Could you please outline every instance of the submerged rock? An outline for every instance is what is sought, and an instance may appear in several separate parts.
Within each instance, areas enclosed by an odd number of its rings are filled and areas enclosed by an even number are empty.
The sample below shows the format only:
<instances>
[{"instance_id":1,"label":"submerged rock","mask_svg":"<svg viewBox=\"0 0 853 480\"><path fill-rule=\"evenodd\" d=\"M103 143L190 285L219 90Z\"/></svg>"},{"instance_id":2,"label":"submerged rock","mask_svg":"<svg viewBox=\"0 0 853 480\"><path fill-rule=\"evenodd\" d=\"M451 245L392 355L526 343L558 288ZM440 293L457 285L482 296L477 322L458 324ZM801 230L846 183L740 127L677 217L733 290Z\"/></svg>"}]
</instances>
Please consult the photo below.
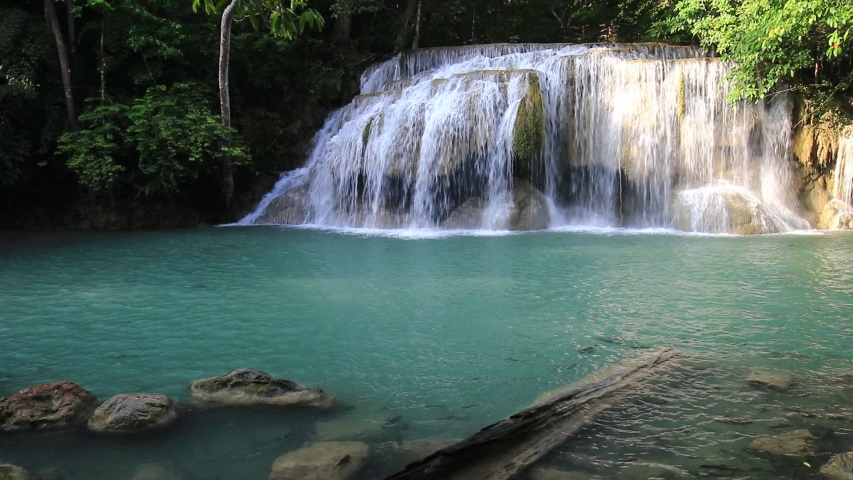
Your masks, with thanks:
<instances>
[{"instance_id":1,"label":"submerged rock","mask_svg":"<svg viewBox=\"0 0 853 480\"><path fill-rule=\"evenodd\" d=\"M833 456L820 470L821 476L829 480L853 480L853 451Z\"/></svg>"},{"instance_id":2,"label":"submerged rock","mask_svg":"<svg viewBox=\"0 0 853 480\"><path fill-rule=\"evenodd\" d=\"M359 418L345 418L318 422L315 426L315 431L316 439L324 441L352 440L378 436L381 435L385 428L391 426L387 420L381 419Z\"/></svg>"},{"instance_id":3,"label":"submerged rock","mask_svg":"<svg viewBox=\"0 0 853 480\"><path fill-rule=\"evenodd\" d=\"M439 450L446 448L462 440L458 438L423 438L415 440L405 440L398 443L396 447L400 456L410 462L424 458Z\"/></svg>"},{"instance_id":4,"label":"submerged rock","mask_svg":"<svg viewBox=\"0 0 853 480\"><path fill-rule=\"evenodd\" d=\"M790 376L773 372L766 370L754 370L747 378L747 382L751 384L765 387L770 389L782 391L790 389L794 385L794 381Z\"/></svg>"},{"instance_id":5,"label":"submerged rock","mask_svg":"<svg viewBox=\"0 0 853 480\"><path fill-rule=\"evenodd\" d=\"M241 368L221 376L195 381L190 386L191 395L194 400L205 403L224 405L262 405L285 406L310 406L320 408L329 408L333 406L334 398L317 388L308 388L288 380L274 378L264 372Z\"/></svg>"},{"instance_id":6,"label":"submerged rock","mask_svg":"<svg viewBox=\"0 0 853 480\"><path fill-rule=\"evenodd\" d=\"M24 468L8 464L0 465L0 480L41 480L41 477Z\"/></svg>"},{"instance_id":7,"label":"submerged rock","mask_svg":"<svg viewBox=\"0 0 853 480\"><path fill-rule=\"evenodd\" d=\"M587 480L600 479L601 477L592 475L584 472L572 471L565 471L552 468L535 468L537 469L532 469L528 477L531 480Z\"/></svg>"},{"instance_id":8,"label":"submerged rock","mask_svg":"<svg viewBox=\"0 0 853 480\"><path fill-rule=\"evenodd\" d=\"M165 395L146 393L134 393L132 394L119 394L112 397L94 411L88 422L88 428L93 431L100 432L138 432L163 428L172 423L177 417L173 400Z\"/></svg>"},{"instance_id":9,"label":"submerged rock","mask_svg":"<svg viewBox=\"0 0 853 480\"><path fill-rule=\"evenodd\" d=\"M74 383L66 381L60 381L52 383L39 385L23 390L8 398L0 398L0 431L41 430L70 428L84 425L97 405L97 399L94 394Z\"/></svg>"},{"instance_id":10,"label":"submerged rock","mask_svg":"<svg viewBox=\"0 0 853 480\"><path fill-rule=\"evenodd\" d=\"M777 436L765 436L756 438L751 444L750 448L757 452L777 456L785 456L802 458L813 455L815 450L815 437L807 430L803 429L785 433Z\"/></svg>"},{"instance_id":11,"label":"submerged rock","mask_svg":"<svg viewBox=\"0 0 853 480\"><path fill-rule=\"evenodd\" d=\"M345 480L352 477L365 463L369 454L369 446L362 442L320 442L295 451L289 452L277 458L274 463L269 478L271 480Z\"/></svg>"},{"instance_id":12,"label":"submerged rock","mask_svg":"<svg viewBox=\"0 0 853 480\"><path fill-rule=\"evenodd\" d=\"M167 468L157 464L145 464L139 466L135 471L132 480L181 480L182 476L180 473L172 469Z\"/></svg>"}]
</instances>

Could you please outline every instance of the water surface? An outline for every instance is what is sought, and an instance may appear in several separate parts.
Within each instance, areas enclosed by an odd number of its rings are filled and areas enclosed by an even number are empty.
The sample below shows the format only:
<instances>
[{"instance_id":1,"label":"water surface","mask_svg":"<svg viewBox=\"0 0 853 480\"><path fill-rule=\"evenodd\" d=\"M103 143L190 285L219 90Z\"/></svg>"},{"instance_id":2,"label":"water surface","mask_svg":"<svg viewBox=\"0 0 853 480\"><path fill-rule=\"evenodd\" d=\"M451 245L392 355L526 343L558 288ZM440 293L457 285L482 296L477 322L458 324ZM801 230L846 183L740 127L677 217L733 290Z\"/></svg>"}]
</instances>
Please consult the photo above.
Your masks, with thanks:
<instances>
[{"instance_id":1,"label":"water surface","mask_svg":"<svg viewBox=\"0 0 853 480\"><path fill-rule=\"evenodd\" d=\"M381 235L256 226L167 232L0 234L0 396L35 384L63 379L76 381L103 400L118 392L153 391L186 401L188 382L246 366L327 390L340 400L333 412L216 410L186 415L170 430L141 438L103 437L93 434L1 435L0 459L37 469L58 468L75 479L130 479L137 465L152 462L170 466L191 479L264 479L274 458L317 437L318 422L344 422L372 447L373 457L363 478L378 478L406 463L393 455L393 442L421 437L463 437L531 403L538 394L579 379L596 369L653 347L674 346L696 358L683 370L630 401L634 409L611 413L549 461L612 476L643 454L670 467L666 476L696 476L702 463L755 462L752 478L780 478L771 464L744 451L756 434L801 427L829 429L823 445L828 450L853 447L853 390L831 378L853 367L851 316L853 309L853 236L842 234L755 236L691 236L610 230L595 232L546 232L499 236ZM773 394L744 385L743 378L756 365L794 374L801 386L786 394ZM851 415L847 420L791 419L791 408ZM755 423L737 424L714 421L719 417L750 417ZM805 466L787 474L809 476Z\"/></svg>"}]
</instances>

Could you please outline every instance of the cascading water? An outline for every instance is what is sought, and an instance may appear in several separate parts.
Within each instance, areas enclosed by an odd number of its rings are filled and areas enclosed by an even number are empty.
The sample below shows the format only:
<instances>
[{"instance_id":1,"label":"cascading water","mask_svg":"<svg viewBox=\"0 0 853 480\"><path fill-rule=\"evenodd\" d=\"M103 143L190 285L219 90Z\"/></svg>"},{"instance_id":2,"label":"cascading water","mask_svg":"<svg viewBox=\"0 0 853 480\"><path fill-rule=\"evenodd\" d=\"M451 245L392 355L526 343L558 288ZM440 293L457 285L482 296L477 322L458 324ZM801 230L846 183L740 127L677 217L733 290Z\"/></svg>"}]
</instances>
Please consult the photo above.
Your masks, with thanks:
<instances>
[{"instance_id":1,"label":"cascading water","mask_svg":"<svg viewBox=\"0 0 853 480\"><path fill-rule=\"evenodd\" d=\"M362 93L347 106L331 114L316 139L306 167L284 175L275 188L242 223L320 224L328 226L387 228L538 229L563 225L658 227L718 233L766 233L809 227L797 214L789 163L790 103L783 95L756 105L727 103L729 64L705 57L700 49L652 44L618 45L521 45L472 46L421 50L403 54L367 70L362 77Z\"/></svg>"}]
</instances>

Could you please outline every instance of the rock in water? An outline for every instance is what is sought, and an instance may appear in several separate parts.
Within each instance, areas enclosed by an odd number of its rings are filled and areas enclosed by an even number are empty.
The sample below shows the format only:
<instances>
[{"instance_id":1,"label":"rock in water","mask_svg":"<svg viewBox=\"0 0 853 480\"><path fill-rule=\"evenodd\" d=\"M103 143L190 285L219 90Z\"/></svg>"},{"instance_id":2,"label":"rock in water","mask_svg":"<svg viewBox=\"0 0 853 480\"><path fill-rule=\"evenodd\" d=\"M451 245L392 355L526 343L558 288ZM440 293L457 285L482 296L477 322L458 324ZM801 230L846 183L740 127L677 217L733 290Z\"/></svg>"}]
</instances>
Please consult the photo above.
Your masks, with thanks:
<instances>
[{"instance_id":1,"label":"rock in water","mask_svg":"<svg viewBox=\"0 0 853 480\"><path fill-rule=\"evenodd\" d=\"M840 454L833 457L819 470L822 477L831 480L853 480L853 452L847 452L849 453Z\"/></svg>"},{"instance_id":2,"label":"rock in water","mask_svg":"<svg viewBox=\"0 0 853 480\"><path fill-rule=\"evenodd\" d=\"M345 480L352 477L364 464L368 458L369 450L368 445L362 442L321 442L295 451L289 452L277 458L274 463L269 478L271 480Z\"/></svg>"},{"instance_id":3,"label":"rock in water","mask_svg":"<svg viewBox=\"0 0 853 480\"><path fill-rule=\"evenodd\" d=\"M173 400L165 395L146 393L133 393L131 394L117 394L108 400L94 411L88 422L88 429L97 432L110 432L123 433L138 432L157 429L165 427L172 423L177 417Z\"/></svg>"},{"instance_id":4,"label":"rock in water","mask_svg":"<svg viewBox=\"0 0 853 480\"><path fill-rule=\"evenodd\" d=\"M766 370L754 370L747 378L748 383L765 387L770 389L782 391L790 389L795 384L791 377L783 374L774 373Z\"/></svg>"},{"instance_id":5,"label":"rock in water","mask_svg":"<svg viewBox=\"0 0 853 480\"><path fill-rule=\"evenodd\" d=\"M320 408L330 408L334 404L334 399L320 389L304 387L292 381L273 378L268 374L260 371L240 368L221 376L196 381L191 384L190 389L192 398L200 402L223 405L263 405L286 406L310 406Z\"/></svg>"},{"instance_id":6,"label":"rock in water","mask_svg":"<svg viewBox=\"0 0 853 480\"><path fill-rule=\"evenodd\" d=\"M526 181L515 179L513 191L513 206L510 214L508 230L518 231L539 230L548 228L550 217L548 202L544 194L538 190Z\"/></svg>"},{"instance_id":7,"label":"rock in water","mask_svg":"<svg viewBox=\"0 0 853 480\"><path fill-rule=\"evenodd\" d=\"M37 475L24 468L8 464L0 465L0 480L39 480L42 478Z\"/></svg>"},{"instance_id":8,"label":"rock in water","mask_svg":"<svg viewBox=\"0 0 853 480\"><path fill-rule=\"evenodd\" d=\"M815 438L808 430L803 429L785 433L778 436L766 436L756 438L751 444L751 449L761 453L778 456L785 456L803 458L814 454Z\"/></svg>"},{"instance_id":9,"label":"rock in water","mask_svg":"<svg viewBox=\"0 0 853 480\"><path fill-rule=\"evenodd\" d=\"M177 471L169 469L157 464L145 464L139 466L134 473L132 480L181 480L182 476Z\"/></svg>"},{"instance_id":10,"label":"rock in water","mask_svg":"<svg viewBox=\"0 0 853 480\"><path fill-rule=\"evenodd\" d=\"M66 381L59 381L54 383L38 385L34 387L22 390L9 398L0 398L0 431L42 430L70 428L84 425L98 404L95 395L74 383Z\"/></svg>"}]
</instances>

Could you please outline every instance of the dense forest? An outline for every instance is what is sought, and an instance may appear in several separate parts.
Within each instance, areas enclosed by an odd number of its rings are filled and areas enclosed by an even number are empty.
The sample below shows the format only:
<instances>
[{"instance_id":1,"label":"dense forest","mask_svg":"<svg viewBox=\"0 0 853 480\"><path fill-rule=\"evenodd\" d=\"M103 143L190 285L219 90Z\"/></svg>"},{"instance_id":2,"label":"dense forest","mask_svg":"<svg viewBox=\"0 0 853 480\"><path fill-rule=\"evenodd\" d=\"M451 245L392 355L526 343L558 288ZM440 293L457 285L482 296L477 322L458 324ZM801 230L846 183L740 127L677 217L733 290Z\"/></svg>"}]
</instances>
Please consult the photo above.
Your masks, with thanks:
<instances>
[{"instance_id":1,"label":"dense forest","mask_svg":"<svg viewBox=\"0 0 853 480\"><path fill-rule=\"evenodd\" d=\"M805 99L813 118L844 122L849 116L853 86L853 0L308 0L220 0L10 0L0 13L0 228L131 228L187 226L232 220L252 206L282 172L303 162L309 140L329 111L357 95L359 74L370 64L407 49L499 42L619 42L652 41L701 45L738 64L732 98L755 101L778 92L794 90Z\"/></svg>"}]
</instances>

